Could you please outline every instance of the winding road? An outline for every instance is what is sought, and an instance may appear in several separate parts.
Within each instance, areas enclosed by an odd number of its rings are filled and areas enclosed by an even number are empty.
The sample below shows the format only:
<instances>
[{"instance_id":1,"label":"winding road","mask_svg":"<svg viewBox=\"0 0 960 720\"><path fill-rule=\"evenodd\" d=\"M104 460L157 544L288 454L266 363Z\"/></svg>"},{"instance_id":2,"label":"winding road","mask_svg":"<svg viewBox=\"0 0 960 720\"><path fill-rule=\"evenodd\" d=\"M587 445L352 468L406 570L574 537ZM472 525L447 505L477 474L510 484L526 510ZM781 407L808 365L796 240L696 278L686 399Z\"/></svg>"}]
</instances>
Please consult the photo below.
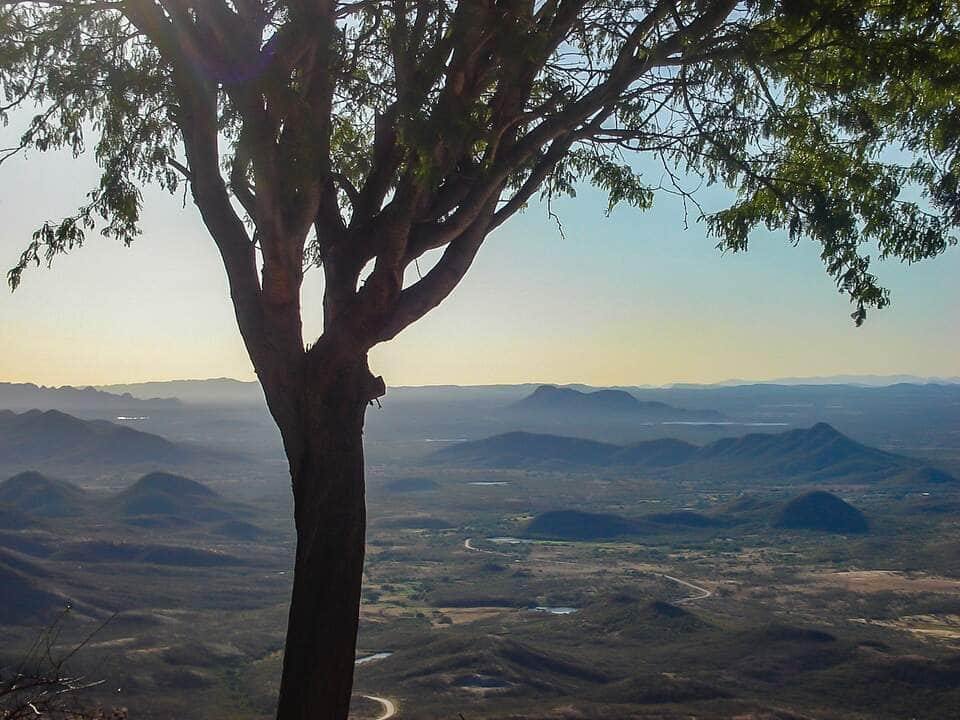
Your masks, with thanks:
<instances>
[{"instance_id":1,"label":"winding road","mask_svg":"<svg viewBox=\"0 0 960 720\"><path fill-rule=\"evenodd\" d=\"M676 577L661 573L655 573L659 576L679 584L694 591L699 594L690 596L674 601L674 604L682 604L705 599L712 596L712 591Z\"/></svg>"},{"instance_id":2,"label":"winding road","mask_svg":"<svg viewBox=\"0 0 960 720\"><path fill-rule=\"evenodd\" d=\"M672 602L676 604L690 603L712 597L712 591L685 580L663 573L653 572L653 574L678 584L696 593ZM371 695L363 695L364 698L380 704L384 710L375 720L389 720L397 715L397 708L395 703L387 698ZM490 550L477 547L472 543L473 538L466 538L462 546L469 551L497 556L512 557L509 553ZM547 559L540 562L548 562L557 564L572 565L578 564L570 561L552 560Z\"/></svg>"},{"instance_id":3,"label":"winding road","mask_svg":"<svg viewBox=\"0 0 960 720\"><path fill-rule=\"evenodd\" d=\"M678 584L695 592L696 594L675 600L673 604L683 604L698 601L711 597L713 593L711 590L701 587L690 582L664 573L653 572L653 574ZM473 538L466 538L464 542L464 548L470 551L494 555L505 556L510 557L509 553L500 552L479 548L472 544ZM553 560L546 559L540 562L548 562L558 564L573 565L578 563L569 561Z\"/></svg>"},{"instance_id":4,"label":"winding road","mask_svg":"<svg viewBox=\"0 0 960 720\"><path fill-rule=\"evenodd\" d=\"M471 551L488 554L499 555L508 555L507 553L497 552L483 549L475 547L472 543L472 538L466 538L464 542L464 548Z\"/></svg>"},{"instance_id":5,"label":"winding road","mask_svg":"<svg viewBox=\"0 0 960 720\"><path fill-rule=\"evenodd\" d=\"M395 703L390 700L391 699L370 695L364 695L363 698L379 703L383 709L382 715L377 716L376 720L388 720L396 715L397 709Z\"/></svg>"}]
</instances>

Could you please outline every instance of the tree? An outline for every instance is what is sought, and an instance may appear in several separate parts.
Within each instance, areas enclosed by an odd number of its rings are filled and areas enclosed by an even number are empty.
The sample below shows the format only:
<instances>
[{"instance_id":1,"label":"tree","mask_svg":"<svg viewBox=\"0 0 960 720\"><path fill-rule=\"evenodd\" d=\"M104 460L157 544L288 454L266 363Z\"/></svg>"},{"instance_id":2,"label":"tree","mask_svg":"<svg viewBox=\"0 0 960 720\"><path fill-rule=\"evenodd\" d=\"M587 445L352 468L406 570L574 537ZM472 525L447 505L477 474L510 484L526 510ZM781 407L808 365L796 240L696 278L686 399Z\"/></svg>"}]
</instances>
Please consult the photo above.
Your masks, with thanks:
<instances>
[{"instance_id":1,"label":"tree","mask_svg":"<svg viewBox=\"0 0 960 720\"><path fill-rule=\"evenodd\" d=\"M90 135L102 177L73 216L41 225L8 280L16 288L25 269L81 245L90 230L129 243L137 236L142 183L155 182L172 191L185 181L223 260L242 336L282 436L292 478L298 546L277 718L346 717L349 704L364 552L365 521L362 434L365 409L386 387L367 367L368 350L392 338L445 299L463 277L487 235L533 199L573 193L578 182L591 182L608 192L610 205L649 206L656 191L630 166L629 153L652 153L670 173L692 173L739 191L731 207L703 218L723 249L740 252L757 226L785 230L795 243L805 236L819 243L827 271L853 302L855 323L890 300L870 268L869 251L913 263L945 251L959 222L958 5L952 1L593 0L0 0L0 74L7 110L34 103L37 112L11 152L65 148L81 154ZM300 288L309 267L323 268L323 335L307 346L301 333ZM412 283L406 271L431 250L440 258Z\"/></svg>"},{"instance_id":2,"label":"tree","mask_svg":"<svg viewBox=\"0 0 960 720\"><path fill-rule=\"evenodd\" d=\"M103 680L92 681L67 671L68 662L98 633L112 620L111 616L66 652L58 649L65 621L71 610L68 605L45 626L19 660L7 666L0 666L0 720L23 720L40 717L52 720L127 720L126 710L107 710L100 707L86 707L78 701L85 691L103 684Z\"/></svg>"}]
</instances>

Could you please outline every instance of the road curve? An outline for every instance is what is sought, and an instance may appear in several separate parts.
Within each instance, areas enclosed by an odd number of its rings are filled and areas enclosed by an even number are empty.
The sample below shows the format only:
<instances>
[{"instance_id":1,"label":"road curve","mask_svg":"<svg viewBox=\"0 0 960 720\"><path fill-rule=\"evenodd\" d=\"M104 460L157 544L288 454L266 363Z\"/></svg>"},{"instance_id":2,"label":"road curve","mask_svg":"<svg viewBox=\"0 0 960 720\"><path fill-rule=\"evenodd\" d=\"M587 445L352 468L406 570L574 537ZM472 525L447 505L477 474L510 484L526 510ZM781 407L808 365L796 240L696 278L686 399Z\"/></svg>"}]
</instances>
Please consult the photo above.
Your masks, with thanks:
<instances>
[{"instance_id":1,"label":"road curve","mask_svg":"<svg viewBox=\"0 0 960 720\"><path fill-rule=\"evenodd\" d=\"M471 551L488 554L497 555L508 555L507 553L497 552L476 547L472 543L472 538L466 538L464 542L464 548Z\"/></svg>"},{"instance_id":2,"label":"road curve","mask_svg":"<svg viewBox=\"0 0 960 720\"><path fill-rule=\"evenodd\" d=\"M656 573L661 577L679 584L694 591L699 594L686 597L674 601L674 604L683 604L708 598L712 596L712 591L676 577L661 573Z\"/></svg>"},{"instance_id":3,"label":"road curve","mask_svg":"<svg viewBox=\"0 0 960 720\"><path fill-rule=\"evenodd\" d=\"M363 695L364 698L380 704L383 708L382 714L377 717L376 720L388 720L396 715L397 710L394 702L386 698L370 695Z\"/></svg>"}]
</instances>

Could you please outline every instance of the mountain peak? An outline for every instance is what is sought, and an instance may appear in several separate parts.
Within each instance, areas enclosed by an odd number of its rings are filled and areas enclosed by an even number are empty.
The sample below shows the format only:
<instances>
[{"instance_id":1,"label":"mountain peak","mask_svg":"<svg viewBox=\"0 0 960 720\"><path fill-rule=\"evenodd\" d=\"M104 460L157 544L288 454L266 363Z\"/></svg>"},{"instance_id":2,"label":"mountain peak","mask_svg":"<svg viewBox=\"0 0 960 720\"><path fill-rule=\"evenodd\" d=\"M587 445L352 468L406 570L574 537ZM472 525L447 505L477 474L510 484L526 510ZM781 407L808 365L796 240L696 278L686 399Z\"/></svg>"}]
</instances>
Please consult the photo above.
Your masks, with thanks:
<instances>
[{"instance_id":1,"label":"mountain peak","mask_svg":"<svg viewBox=\"0 0 960 720\"><path fill-rule=\"evenodd\" d=\"M517 402L512 407L517 410L563 412L620 412L637 410L640 402L627 392L619 390L600 390L589 392L583 392L571 388L559 387L552 385L541 385L535 389L533 393Z\"/></svg>"},{"instance_id":2,"label":"mountain peak","mask_svg":"<svg viewBox=\"0 0 960 720\"><path fill-rule=\"evenodd\" d=\"M809 428L808 433L812 435L846 437L837 430L831 425L825 422L818 422Z\"/></svg>"},{"instance_id":3,"label":"mountain peak","mask_svg":"<svg viewBox=\"0 0 960 720\"><path fill-rule=\"evenodd\" d=\"M541 385L534 390L532 394L517 404L530 402L547 403L553 403L559 405L575 405L579 407L593 407L607 409L633 409L639 405L639 401L627 392L621 390L605 389L588 392L582 392L572 388L560 387L553 385Z\"/></svg>"}]
</instances>

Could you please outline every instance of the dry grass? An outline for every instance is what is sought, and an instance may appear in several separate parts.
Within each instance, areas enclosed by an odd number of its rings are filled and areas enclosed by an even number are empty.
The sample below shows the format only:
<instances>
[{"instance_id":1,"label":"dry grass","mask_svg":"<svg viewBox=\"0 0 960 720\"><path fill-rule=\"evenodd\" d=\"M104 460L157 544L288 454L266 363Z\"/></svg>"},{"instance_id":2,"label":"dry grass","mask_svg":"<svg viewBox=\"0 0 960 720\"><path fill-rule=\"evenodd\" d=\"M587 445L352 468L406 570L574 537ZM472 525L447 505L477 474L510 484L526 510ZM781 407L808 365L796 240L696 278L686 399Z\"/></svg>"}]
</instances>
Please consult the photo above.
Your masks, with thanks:
<instances>
[{"instance_id":1,"label":"dry grass","mask_svg":"<svg viewBox=\"0 0 960 720\"><path fill-rule=\"evenodd\" d=\"M848 592L857 593L895 592L908 594L935 593L947 594L960 592L960 580L918 573L906 573L884 570L812 572L799 576L810 584L801 586L797 590L817 591L824 588L840 588Z\"/></svg>"},{"instance_id":2,"label":"dry grass","mask_svg":"<svg viewBox=\"0 0 960 720\"><path fill-rule=\"evenodd\" d=\"M854 622L893 629L908 632L920 638L955 643L960 643L960 615L950 614L941 615L929 614L903 616L894 620L870 620L862 618L853 618Z\"/></svg>"}]
</instances>

